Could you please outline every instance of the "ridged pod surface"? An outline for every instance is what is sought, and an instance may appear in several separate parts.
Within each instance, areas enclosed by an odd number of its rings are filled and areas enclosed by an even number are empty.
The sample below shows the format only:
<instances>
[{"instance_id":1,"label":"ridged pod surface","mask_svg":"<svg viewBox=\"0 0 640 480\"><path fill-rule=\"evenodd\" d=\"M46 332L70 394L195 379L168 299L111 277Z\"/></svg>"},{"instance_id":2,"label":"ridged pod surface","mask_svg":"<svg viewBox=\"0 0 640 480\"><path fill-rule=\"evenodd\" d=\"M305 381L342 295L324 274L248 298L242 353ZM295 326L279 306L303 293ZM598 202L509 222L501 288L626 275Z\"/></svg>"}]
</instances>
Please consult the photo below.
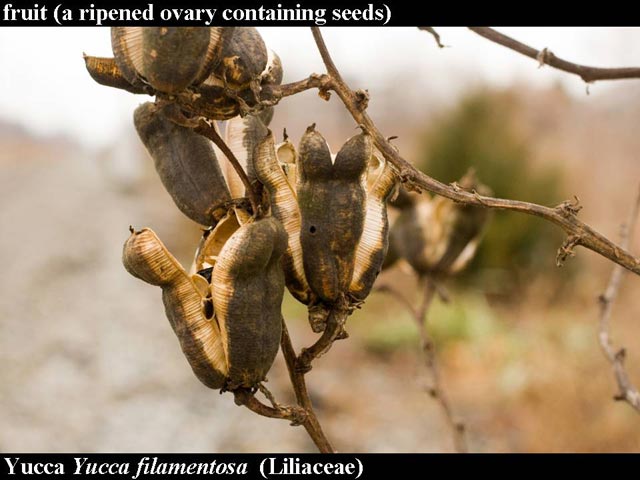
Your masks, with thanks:
<instances>
[{"instance_id":1,"label":"ridged pod surface","mask_svg":"<svg viewBox=\"0 0 640 480\"><path fill-rule=\"evenodd\" d=\"M193 85L197 85L203 82L219 62L221 53L233 32L220 27L111 27L112 47L116 63L125 77L133 85L140 83L147 83L160 92L175 94Z\"/></svg>"},{"instance_id":2,"label":"ridged pod surface","mask_svg":"<svg viewBox=\"0 0 640 480\"><path fill-rule=\"evenodd\" d=\"M263 380L277 354L282 332L281 306L285 287L280 261L287 244L286 234L280 222L270 216L244 225L230 237L221 250L213 270L211 281L216 318L220 327L222 343L229 366L229 388L250 387Z\"/></svg>"},{"instance_id":3,"label":"ridged pod surface","mask_svg":"<svg viewBox=\"0 0 640 480\"><path fill-rule=\"evenodd\" d=\"M366 214L366 193L363 184L363 176L373 149L370 136L364 133L354 136L343 145L333 163L329 148L323 136L311 125L302 137L299 148L299 161L297 194L301 217L300 237L303 253L303 261L306 278L313 292L326 303L333 303L344 293L348 292L354 270L356 248L362 236Z\"/></svg>"},{"instance_id":4,"label":"ridged pod surface","mask_svg":"<svg viewBox=\"0 0 640 480\"><path fill-rule=\"evenodd\" d=\"M253 159L255 148L268 131L260 116L248 115L244 117L237 116L233 118L226 123L225 138L225 142L229 148L234 154L245 172L250 181L254 181L256 178L253 168L254 163ZM229 162L225 162L223 166L223 173L230 191L233 198L238 198L246 195L245 188L240 178Z\"/></svg>"},{"instance_id":5,"label":"ridged pod surface","mask_svg":"<svg viewBox=\"0 0 640 480\"><path fill-rule=\"evenodd\" d=\"M162 296L167 317L179 341L182 350L197 378L208 387L216 389L221 388L225 385L228 368L222 345L222 338L217 323L206 317L204 307L208 294L208 282L198 275L190 276L162 243L155 233L148 228L132 233L123 248L123 265L132 275L148 283L162 288Z\"/></svg>"},{"instance_id":6,"label":"ridged pod surface","mask_svg":"<svg viewBox=\"0 0 640 480\"><path fill-rule=\"evenodd\" d=\"M191 219L208 227L214 223L217 209L232 198L210 141L188 128L177 125L163 115L152 102L139 105L134 114L134 124L141 139L153 160L156 169L164 186L180 210Z\"/></svg>"},{"instance_id":7,"label":"ridged pod surface","mask_svg":"<svg viewBox=\"0 0 640 480\"><path fill-rule=\"evenodd\" d=\"M281 222L288 236L288 245L282 261L287 288L296 299L306 305L313 303L314 297L305 276L300 238L301 218L296 196L296 189L295 176L285 174L285 168L295 168L297 154L293 145L287 141L276 147L273 134L269 131L257 146L254 161L253 169L257 178L264 186L269 193L272 215Z\"/></svg>"},{"instance_id":8,"label":"ridged pod surface","mask_svg":"<svg viewBox=\"0 0 640 480\"><path fill-rule=\"evenodd\" d=\"M181 347L195 374L207 387L218 389L253 388L264 379L278 351L281 334L281 304L284 291L284 277L279 265L280 258L286 247L286 234L277 219L269 218L243 223L232 210L208 236L218 237L217 245L222 245L215 256L208 259L213 264L207 273L189 275L149 228L132 234L124 246L123 263L130 273L148 283L161 287L167 316L180 342Z\"/></svg>"},{"instance_id":9,"label":"ridged pod surface","mask_svg":"<svg viewBox=\"0 0 640 480\"><path fill-rule=\"evenodd\" d=\"M355 266L349 290L350 294L358 300L364 300L368 295L382 267L388 248L388 235L389 227L386 203L394 192L397 183L396 176L390 164L372 154L367 174L366 212L362 236L358 244L355 256Z\"/></svg>"}]
</instances>

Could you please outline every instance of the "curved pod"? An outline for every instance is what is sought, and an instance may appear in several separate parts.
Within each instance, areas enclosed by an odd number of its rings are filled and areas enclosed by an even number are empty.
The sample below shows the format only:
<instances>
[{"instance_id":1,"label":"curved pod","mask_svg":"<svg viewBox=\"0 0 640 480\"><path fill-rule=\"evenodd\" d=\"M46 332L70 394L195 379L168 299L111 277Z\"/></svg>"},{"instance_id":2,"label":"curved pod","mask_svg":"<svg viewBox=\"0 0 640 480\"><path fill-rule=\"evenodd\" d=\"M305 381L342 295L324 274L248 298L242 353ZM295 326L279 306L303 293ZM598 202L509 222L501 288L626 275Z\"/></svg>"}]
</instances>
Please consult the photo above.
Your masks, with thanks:
<instances>
[{"instance_id":1,"label":"curved pod","mask_svg":"<svg viewBox=\"0 0 640 480\"><path fill-rule=\"evenodd\" d=\"M162 287L162 296L166 314L179 341L182 350L197 378L208 387L216 389L221 388L225 385L228 367L222 346L222 339L217 323L207 318L204 306L208 295L208 282L198 275L190 276L162 243L153 231L146 228L137 232L132 232L123 249L123 263L128 272L147 283Z\"/></svg>"},{"instance_id":2,"label":"curved pod","mask_svg":"<svg viewBox=\"0 0 640 480\"><path fill-rule=\"evenodd\" d=\"M274 135L270 131L257 146L255 151L253 169L258 180L264 185L269 195L272 215L281 222L288 236L288 244L282 262L287 288L295 298L304 304L309 305L314 299L305 275L303 261L302 249L300 238L301 218L296 197L296 186L283 170L288 165L295 166L296 152L292 144L287 141L276 148ZM278 158L283 158L286 163L281 164Z\"/></svg>"},{"instance_id":3,"label":"curved pod","mask_svg":"<svg viewBox=\"0 0 640 480\"><path fill-rule=\"evenodd\" d=\"M263 380L277 354L282 332L281 306L284 293L284 275L280 266L280 261L287 244L286 234L280 222L270 216L244 225L232 235L222 249L212 273L211 281L215 314L223 340L222 344L229 364L229 389L240 387L251 387Z\"/></svg>"},{"instance_id":4,"label":"curved pod","mask_svg":"<svg viewBox=\"0 0 640 480\"><path fill-rule=\"evenodd\" d=\"M240 226L232 211L220 223L234 225L237 229L216 227L210 234L226 241L215 257L209 282L206 277L199 274L189 275L164 246L149 228L132 234L125 244L123 254L124 267L134 276L162 288L166 314L180 342L181 347L195 374L207 387L218 389L253 388L264 379L278 351L281 335L281 304L284 291L284 277L279 265L281 256L286 246L286 234L277 220L270 218L247 222Z\"/></svg>"},{"instance_id":5,"label":"curved pod","mask_svg":"<svg viewBox=\"0 0 640 480\"><path fill-rule=\"evenodd\" d=\"M374 155L371 159L371 164L368 171L367 180L367 186L366 211L363 232L355 254L355 266L350 286L349 293L359 300L364 300L368 295L382 267L388 248L388 233L389 229L386 203L392 195L397 184L395 173L390 164Z\"/></svg>"},{"instance_id":6,"label":"curved pod","mask_svg":"<svg viewBox=\"0 0 640 480\"><path fill-rule=\"evenodd\" d=\"M181 211L191 219L203 225L212 225L220 214L219 209L232 198L210 141L192 130L178 125L167 119L153 103L146 103L139 106L134 113L134 124L141 139L154 162L155 167L165 188Z\"/></svg>"}]
</instances>

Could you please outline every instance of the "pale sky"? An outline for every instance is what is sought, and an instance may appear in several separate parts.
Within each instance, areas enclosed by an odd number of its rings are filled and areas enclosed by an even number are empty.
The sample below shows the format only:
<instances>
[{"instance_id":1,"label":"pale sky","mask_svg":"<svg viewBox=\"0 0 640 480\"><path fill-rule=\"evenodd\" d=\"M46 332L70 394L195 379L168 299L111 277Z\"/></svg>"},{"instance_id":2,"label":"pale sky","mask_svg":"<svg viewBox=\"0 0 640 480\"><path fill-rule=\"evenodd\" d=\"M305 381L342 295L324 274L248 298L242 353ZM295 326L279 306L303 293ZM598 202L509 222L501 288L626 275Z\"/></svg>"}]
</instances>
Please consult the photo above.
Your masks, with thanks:
<instances>
[{"instance_id":1,"label":"pale sky","mask_svg":"<svg viewBox=\"0 0 640 480\"><path fill-rule=\"evenodd\" d=\"M131 111L146 98L97 85L85 71L82 53L100 56L111 56L109 28L50 27L46 28L0 28L0 120L10 120L45 135L63 134L79 140L88 147L100 147L116 140L131 119ZM585 96L585 85L579 78L546 67L538 70L536 62L483 39L464 28L449 27L437 29L448 48L438 49L430 35L415 28L323 28L325 40L338 66L346 78L357 79L358 84L369 89L372 95L390 81L399 88L406 90L408 96L425 95L451 99L471 83L484 83L501 86L525 79L535 86L545 86L559 81L574 95ZM639 62L640 28L603 28L516 27L497 29L537 48L548 47L557 55L570 60L595 66L635 66ZM280 54L285 68L285 81L296 81L312 72L323 72L323 67L308 28L294 27L259 28L268 45ZM590 88L592 98L604 92L615 82L594 84Z\"/></svg>"}]
</instances>

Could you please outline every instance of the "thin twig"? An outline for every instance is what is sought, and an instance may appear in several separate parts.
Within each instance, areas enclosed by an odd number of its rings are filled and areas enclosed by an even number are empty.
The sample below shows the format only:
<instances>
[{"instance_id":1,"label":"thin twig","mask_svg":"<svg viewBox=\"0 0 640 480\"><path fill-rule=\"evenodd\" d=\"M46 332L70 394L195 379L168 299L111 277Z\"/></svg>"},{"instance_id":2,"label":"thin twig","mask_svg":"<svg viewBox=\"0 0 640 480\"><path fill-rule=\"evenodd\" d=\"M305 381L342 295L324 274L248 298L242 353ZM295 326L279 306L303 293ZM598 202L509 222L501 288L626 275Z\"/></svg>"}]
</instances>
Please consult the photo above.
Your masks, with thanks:
<instances>
[{"instance_id":1,"label":"thin twig","mask_svg":"<svg viewBox=\"0 0 640 480\"><path fill-rule=\"evenodd\" d=\"M452 433L455 451L459 453L466 453L468 449L465 436L466 430L464 423L456 418L448 396L443 386L435 345L428 332L427 325L428 312L437 292L437 285L432 279L426 278L422 298L418 308L414 307L412 303L398 290L386 284L376 288L376 291L387 293L398 299L410 312L416 324L420 338L420 342L426 366L431 377L431 384L428 389L429 395L438 402L444 417Z\"/></svg>"},{"instance_id":2,"label":"thin twig","mask_svg":"<svg viewBox=\"0 0 640 480\"><path fill-rule=\"evenodd\" d=\"M305 373L300 371L297 367L298 362L284 318L283 321L283 331L281 341L281 347L285 360L298 405L303 408L306 413L306 417L302 423L310 437L321 453L337 453L334 449L324 433L315 413L306 385L305 378Z\"/></svg>"},{"instance_id":3,"label":"thin twig","mask_svg":"<svg viewBox=\"0 0 640 480\"><path fill-rule=\"evenodd\" d=\"M441 38L440 36L433 27L418 27L419 30L425 31L431 34L433 37L436 43L439 48L444 48L447 46L441 43Z\"/></svg>"},{"instance_id":4,"label":"thin twig","mask_svg":"<svg viewBox=\"0 0 640 480\"><path fill-rule=\"evenodd\" d=\"M314 344L307 348L303 348L301 353L297 359L297 368L300 372L307 373L311 368L311 364L313 360L327 353L335 341L344 337L345 333L344 326L348 317L350 312L346 299L343 297L332 306L326 321L326 326L324 332Z\"/></svg>"},{"instance_id":5,"label":"thin twig","mask_svg":"<svg viewBox=\"0 0 640 480\"><path fill-rule=\"evenodd\" d=\"M292 425L301 425L306 421L307 415L306 410L298 406L284 406L280 405L274 406L267 406L259 401L250 390L244 389L238 389L233 392L236 405L243 405L255 413L269 418L284 419L290 421Z\"/></svg>"},{"instance_id":6,"label":"thin twig","mask_svg":"<svg viewBox=\"0 0 640 480\"><path fill-rule=\"evenodd\" d=\"M358 125L365 129L373 138L375 145L388 162L394 166L406 189L417 191L426 190L459 203L495 209L516 211L540 217L561 227L570 237L572 241L564 253L569 254L571 248L578 245L589 249L637 274L640 274L640 260L618 246L577 218L577 205L566 201L555 207L547 207L527 202L482 196L475 192L469 192L451 185L444 184L418 170L403 158L396 149L378 129L364 109L360 91L354 93L341 78L331 58L318 27L311 27L319 51L331 78L330 87L340 98Z\"/></svg>"},{"instance_id":7,"label":"thin twig","mask_svg":"<svg viewBox=\"0 0 640 480\"><path fill-rule=\"evenodd\" d=\"M262 213L258 196L246 173L235 155L220 136L213 125L202 119L194 131L204 136L212 141L223 153L227 158L239 176L244 186L252 207L254 215L259 218Z\"/></svg>"},{"instance_id":8,"label":"thin twig","mask_svg":"<svg viewBox=\"0 0 640 480\"><path fill-rule=\"evenodd\" d=\"M585 82L590 83L600 80L633 79L640 78L640 67L609 68L593 67L573 63L555 56L549 49L537 50L489 27L468 27L471 31L491 41L538 61L540 65L548 65L562 71L580 76Z\"/></svg>"},{"instance_id":9,"label":"thin twig","mask_svg":"<svg viewBox=\"0 0 640 480\"><path fill-rule=\"evenodd\" d=\"M613 269L605 292L599 298L600 307L599 330L599 343L607 359L612 366L619 392L614 398L626 402L640 413L640 392L631 382L624 366L625 354L625 349L621 348L616 351L613 345L610 334L610 323L613 305L618 295L624 271L620 266L616 265ZM628 220L622 229L621 245L628 249L633 237L640 210L640 190L639 190Z\"/></svg>"}]
</instances>

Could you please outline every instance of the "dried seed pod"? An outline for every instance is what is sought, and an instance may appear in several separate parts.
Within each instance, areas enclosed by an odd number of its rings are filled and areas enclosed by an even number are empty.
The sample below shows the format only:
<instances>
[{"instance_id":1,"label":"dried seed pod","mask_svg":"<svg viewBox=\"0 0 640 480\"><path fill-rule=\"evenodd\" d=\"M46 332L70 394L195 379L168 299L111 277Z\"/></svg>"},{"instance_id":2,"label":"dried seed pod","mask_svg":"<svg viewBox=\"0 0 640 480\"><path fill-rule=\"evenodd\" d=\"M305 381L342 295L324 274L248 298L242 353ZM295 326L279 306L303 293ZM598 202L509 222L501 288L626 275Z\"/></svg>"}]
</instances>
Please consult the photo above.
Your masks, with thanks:
<instances>
[{"instance_id":1,"label":"dried seed pod","mask_svg":"<svg viewBox=\"0 0 640 480\"><path fill-rule=\"evenodd\" d=\"M315 299L306 279L303 263L302 247L300 240L301 218L296 196L296 183L284 171L282 166L289 165L295 166L297 156L294 145L287 141L276 147L273 134L269 132L256 147L253 168L258 179L262 183L269 194L272 215L282 223L288 236L288 245L282 261L287 288L296 299L306 305L312 304Z\"/></svg>"},{"instance_id":2,"label":"dried seed pod","mask_svg":"<svg viewBox=\"0 0 640 480\"><path fill-rule=\"evenodd\" d=\"M419 275L445 275L454 273L466 266L475 253L485 225L489 217L489 212L482 208L458 204L442 197L431 198L424 196L418 199L410 206L404 209L392 227L390 236L393 247L411 266ZM487 187L480 184L472 173L465 176L459 183L460 187L489 193Z\"/></svg>"},{"instance_id":3,"label":"dried seed pod","mask_svg":"<svg viewBox=\"0 0 640 480\"><path fill-rule=\"evenodd\" d=\"M363 185L363 177L368 161L372 154L372 142L369 135L362 133L351 138L342 146L333 163L329 148L324 138L311 125L303 136L300 143L300 167L298 173L298 202L301 214L301 225L300 238L303 251L303 263L307 280L313 292L323 301L330 304L336 301L340 295L348 292L354 270L356 248L362 235L366 213L366 194Z\"/></svg>"},{"instance_id":4,"label":"dried seed pod","mask_svg":"<svg viewBox=\"0 0 640 480\"><path fill-rule=\"evenodd\" d=\"M260 80L260 76L267 66L269 53L259 32L253 27L236 27L229 39L222 47L221 54L222 61L214 68L215 75L224 80L234 88L239 89L246 86L253 81Z\"/></svg>"},{"instance_id":5,"label":"dried seed pod","mask_svg":"<svg viewBox=\"0 0 640 480\"><path fill-rule=\"evenodd\" d=\"M390 164L374 154L370 159L369 168L367 174L367 185L366 212L363 233L357 247L355 258L355 266L349 292L354 297L359 300L364 300L368 295L382 267L388 249L388 221L386 203L393 195L397 182L396 176Z\"/></svg>"},{"instance_id":6,"label":"dried seed pod","mask_svg":"<svg viewBox=\"0 0 640 480\"><path fill-rule=\"evenodd\" d=\"M132 232L123 249L123 262L126 269L134 276L148 283L161 287L166 314L175 333L178 338L183 352L198 379L208 387L216 389L224 387L228 372L228 366L222 345L222 337L217 322L211 320L211 316L207 317L204 306L210 297L209 286L205 279L197 275L189 276L176 259L166 248L152 230L144 229L137 232Z\"/></svg>"},{"instance_id":7,"label":"dried seed pod","mask_svg":"<svg viewBox=\"0 0 640 480\"><path fill-rule=\"evenodd\" d=\"M220 61L220 55L233 33L232 29L225 29L221 27L111 27L112 46L116 63L125 78L134 86L144 83L151 85L155 90L170 94L181 92L188 87L202 83Z\"/></svg>"},{"instance_id":8,"label":"dried seed pod","mask_svg":"<svg viewBox=\"0 0 640 480\"><path fill-rule=\"evenodd\" d=\"M259 99L258 97L261 86L281 83L283 76L283 70L280 58L276 53L267 49L258 31L252 27L236 27L221 54L222 59L215 70L203 83L198 89L199 96L193 101L193 109L204 112L212 118L223 120L231 118L241 113L241 103L250 108L255 107ZM273 109L268 108L258 114L267 126L271 120Z\"/></svg>"},{"instance_id":9,"label":"dried seed pod","mask_svg":"<svg viewBox=\"0 0 640 480\"><path fill-rule=\"evenodd\" d=\"M220 209L231 197L210 141L188 128L177 125L163 115L152 102L139 105L134 114L134 124L141 139L154 161L155 167L163 184L180 210L191 219L203 225L212 225L220 215Z\"/></svg>"},{"instance_id":10,"label":"dried seed pod","mask_svg":"<svg viewBox=\"0 0 640 480\"><path fill-rule=\"evenodd\" d=\"M123 263L131 274L151 284L162 287L166 313L179 340L184 353L197 377L210 388L251 388L264 379L277 353L281 335L281 305L284 289L284 279L279 263L286 246L286 235L278 220L267 218L242 224L233 210L208 234L219 240L210 244L223 245L218 250L209 273L189 275L163 245L154 233L148 229L133 233L124 246Z\"/></svg>"},{"instance_id":11,"label":"dried seed pod","mask_svg":"<svg viewBox=\"0 0 640 480\"><path fill-rule=\"evenodd\" d=\"M251 387L263 380L275 358L279 347L282 330L281 307L285 284L280 262L287 245L286 234L280 222L270 216L244 225L229 239L222 249L214 267L211 281L215 310L223 340L223 346L229 365L229 379L228 388Z\"/></svg>"}]
</instances>

